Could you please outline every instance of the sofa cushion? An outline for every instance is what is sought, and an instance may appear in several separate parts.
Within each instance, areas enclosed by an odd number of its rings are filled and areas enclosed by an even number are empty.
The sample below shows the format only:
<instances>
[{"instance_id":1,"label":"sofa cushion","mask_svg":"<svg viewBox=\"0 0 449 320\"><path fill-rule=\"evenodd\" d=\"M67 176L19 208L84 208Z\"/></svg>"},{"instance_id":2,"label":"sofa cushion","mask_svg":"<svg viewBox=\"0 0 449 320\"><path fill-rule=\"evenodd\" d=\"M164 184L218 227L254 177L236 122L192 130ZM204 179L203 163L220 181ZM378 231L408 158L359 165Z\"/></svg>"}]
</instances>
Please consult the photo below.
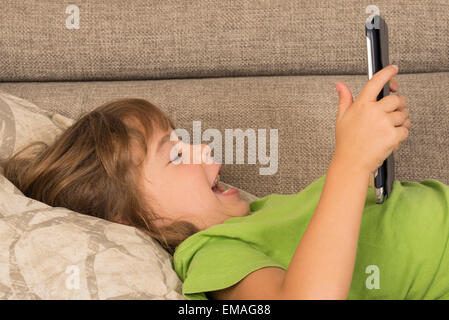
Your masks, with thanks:
<instances>
[{"instance_id":1,"label":"sofa cushion","mask_svg":"<svg viewBox=\"0 0 449 320\"><path fill-rule=\"evenodd\" d=\"M368 80L368 75L339 75L317 76L310 75L286 77L244 77L143 81L16 83L0 83L0 89L30 100L47 110L58 112L72 118L111 99L121 97L141 97L156 104L169 114L177 126L192 132L193 121L201 121L201 129L216 128L224 137L226 129L271 129L278 129L278 171L272 175L260 175L258 170L269 165L258 163L248 165L247 156L248 150L245 146L245 164L230 163L224 165L223 180L259 197L272 193L297 193L326 172L335 147L335 123L337 112L338 96L334 86L335 82L342 81L348 85L355 99ZM399 82L399 93L406 96L412 126L409 137L403 142L395 155L396 179L403 181L420 181L431 177L449 184L449 153L444 152L449 144L446 123L449 118L449 72L410 74L403 74L401 70L396 77ZM267 137L267 151L270 143Z\"/></svg>"},{"instance_id":2,"label":"sofa cushion","mask_svg":"<svg viewBox=\"0 0 449 320\"><path fill-rule=\"evenodd\" d=\"M3 1L0 13L0 29L2 33L2 45L0 49L0 81L105 80L124 80L271 75L338 74L366 74L367 59L364 24L369 15L364 11L370 3L352 0L318 2L307 0L257 1L234 1L206 0L188 1L108 0L106 6L103 0L78 1L79 17L79 29L68 29L66 23L75 25L76 11L65 12L70 3L48 0L39 0L39 6L33 0ZM449 71L448 47L449 39L449 7L446 0L428 0L415 3L382 0L375 3L388 24L390 32L390 60L400 66L402 73Z\"/></svg>"}]
</instances>

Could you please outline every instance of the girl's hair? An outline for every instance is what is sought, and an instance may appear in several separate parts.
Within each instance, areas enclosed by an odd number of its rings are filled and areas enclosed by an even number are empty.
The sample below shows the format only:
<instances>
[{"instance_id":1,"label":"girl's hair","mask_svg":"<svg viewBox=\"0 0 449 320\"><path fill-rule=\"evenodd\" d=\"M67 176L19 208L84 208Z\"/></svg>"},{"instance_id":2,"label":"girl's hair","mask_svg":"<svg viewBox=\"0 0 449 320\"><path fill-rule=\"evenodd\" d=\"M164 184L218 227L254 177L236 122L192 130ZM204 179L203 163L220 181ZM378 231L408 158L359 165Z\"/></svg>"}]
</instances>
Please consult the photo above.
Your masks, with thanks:
<instances>
[{"instance_id":1,"label":"girl's hair","mask_svg":"<svg viewBox=\"0 0 449 320\"><path fill-rule=\"evenodd\" d=\"M2 163L5 177L20 189L25 195L54 207L64 207L77 212L105 219L111 221L117 213L123 222L143 231L159 242L171 255L180 243L191 235L199 231L197 227L186 221L175 221L165 226L156 226L154 221L161 218L151 207L150 195L144 193L141 187L142 164L148 151L147 144L152 137L155 125L164 130L175 129L174 123L161 109L146 100L127 98L108 102L87 113L82 114L76 122L68 128L49 146L41 141L30 144ZM27 157L18 157L23 151L38 145L44 148Z\"/></svg>"}]
</instances>

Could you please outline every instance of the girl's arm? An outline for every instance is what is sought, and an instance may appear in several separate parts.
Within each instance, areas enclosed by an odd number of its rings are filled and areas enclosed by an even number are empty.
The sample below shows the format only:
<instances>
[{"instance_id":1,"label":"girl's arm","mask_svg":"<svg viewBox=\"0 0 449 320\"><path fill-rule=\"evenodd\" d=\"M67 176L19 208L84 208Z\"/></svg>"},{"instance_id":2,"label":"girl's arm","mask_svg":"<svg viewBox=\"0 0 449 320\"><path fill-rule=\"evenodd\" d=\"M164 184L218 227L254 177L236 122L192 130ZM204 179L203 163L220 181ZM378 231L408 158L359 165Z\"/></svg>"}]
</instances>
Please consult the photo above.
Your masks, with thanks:
<instances>
[{"instance_id":1,"label":"girl's arm","mask_svg":"<svg viewBox=\"0 0 449 320\"><path fill-rule=\"evenodd\" d=\"M361 219L371 174L408 136L411 125L408 115L405 96L399 95L391 95L376 101L379 92L384 86L398 71L397 66L388 66L373 75L354 102L349 87L342 83L336 86L340 98L336 123L336 149L328 169L320 200L291 260L287 271L274 267L262 268L251 273L238 283L228 288L208 293L215 299L346 299L350 288L355 261Z\"/></svg>"},{"instance_id":2,"label":"girl's arm","mask_svg":"<svg viewBox=\"0 0 449 320\"><path fill-rule=\"evenodd\" d=\"M312 218L298 245L287 271L277 267L266 267L254 271L233 286L220 290L206 293L211 299L236 300L259 299L270 300L279 299L283 300L296 299L345 299L349 291L354 267L360 223L366 197L367 186L370 173L351 165L341 156L334 155L328 169L321 196Z\"/></svg>"},{"instance_id":3,"label":"girl's arm","mask_svg":"<svg viewBox=\"0 0 449 320\"><path fill-rule=\"evenodd\" d=\"M347 161L338 155L334 155L328 169L321 196L313 216L298 245L282 283L280 291L281 299L346 299L350 288L355 261L360 224L365 201L370 172L347 165Z\"/></svg>"},{"instance_id":4,"label":"girl's arm","mask_svg":"<svg viewBox=\"0 0 449 320\"><path fill-rule=\"evenodd\" d=\"M287 271L277 267L266 267L254 271L231 287L206 293L210 298L220 300L254 300L261 299L265 300L318 299L345 299L348 294L354 267L360 223L366 196L368 181L371 173L350 166L346 160L340 156L334 155L327 171L326 177L319 201L312 218L309 223L293 256Z\"/></svg>"},{"instance_id":5,"label":"girl's arm","mask_svg":"<svg viewBox=\"0 0 449 320\"><path fill-rule=\"evenodd\" d=\"M360 225L366 197L367 188L371 174L408 136L410 125L405 97L401 95L390 95L377 101L378 94L385 85L398 71L397 66L391 65L377 72L367 83L355 101L349 88L344 83L336 84L336 88L339 94L339 102L335 130L336 148L328 170L320 199L310 222L294 254L281 286L280 292L284 299L346 299L349 292L354 268Z\"/></svg>"}]
</instances>

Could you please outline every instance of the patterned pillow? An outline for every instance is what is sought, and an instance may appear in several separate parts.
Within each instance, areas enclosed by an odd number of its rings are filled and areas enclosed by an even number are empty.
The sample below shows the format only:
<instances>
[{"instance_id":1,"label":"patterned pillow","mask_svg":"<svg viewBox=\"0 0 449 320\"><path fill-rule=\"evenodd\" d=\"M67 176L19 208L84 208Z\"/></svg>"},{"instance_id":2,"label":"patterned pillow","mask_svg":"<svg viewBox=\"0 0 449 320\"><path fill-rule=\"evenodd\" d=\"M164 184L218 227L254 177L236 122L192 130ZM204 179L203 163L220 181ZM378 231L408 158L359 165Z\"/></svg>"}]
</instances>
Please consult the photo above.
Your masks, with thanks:
<instances>
[{"instance_id":1,"label":"patterned pillow","mask_svg":"<svg viewBox=\"0 0 449 320\"><path fill-rule=\"evenodd\" d=\"M173 259L155 240L135 228L78 213L62 207L53 207L27 197L2 175L3 170L0 166L0 299L185 299L180 292L182 284L173 269ZM0 160L5 159L32 141L43 141L49 144L74 121L59 114L46 111L29 102L0 91ZM240 189L242 198L249 202L258 198ZM233 186L223 183L226 188Z\"/></svg>"}]
</instances>

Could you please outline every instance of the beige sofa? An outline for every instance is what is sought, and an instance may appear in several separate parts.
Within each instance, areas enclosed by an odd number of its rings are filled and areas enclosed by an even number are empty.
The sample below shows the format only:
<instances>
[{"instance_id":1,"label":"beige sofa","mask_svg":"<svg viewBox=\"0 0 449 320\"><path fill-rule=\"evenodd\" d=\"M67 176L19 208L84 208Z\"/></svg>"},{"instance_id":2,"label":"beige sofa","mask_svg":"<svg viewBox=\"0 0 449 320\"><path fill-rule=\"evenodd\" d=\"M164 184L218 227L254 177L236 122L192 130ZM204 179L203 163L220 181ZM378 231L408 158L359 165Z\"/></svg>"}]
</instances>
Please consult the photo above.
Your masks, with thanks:
<instances>
[{"instance_id":1,"label":"beige sofa","mask_svg":"<svg viewBox=\"0 0 449 320\"><path fill-rule=\"evenodd\" d=\"M278 129L278 168L274 175L259 175L260 164L225 164L222 171L222 180L259 197L272 193L296 193L325 173L334 149L334 129L338 97L333 84L338 81L347 82L355 98L367 80L366 40L364 35L365 7L375 4L388 24L390 35L390 62L399 65L399 92L407 97L412 127L409 137L395 155L396 179L418 181L431 178L448 183L449 143L448 117L449 110L449 6L446 0L429 0L417 2L367 1L322 1L272 0L223 2L219 0L183 1L110 0L71 1L79 8L79 29L67 28L73 21L73 11L65 12L68 5L49 0L5 1L0 12L0 90L27 100L48 111L73 119L109 100L120 97L137 97L146 99L158 105L172 117L178 128L186 128L191 134L193 121L201 121L202 131L213 127L224 133L224 129ZM92 298L125 297L149 297L144 295L91 295ZM37 298L51 298L51 295L35 294ZM181 298L174 294L167 298Z\"/></svg>"}]
</instances>

